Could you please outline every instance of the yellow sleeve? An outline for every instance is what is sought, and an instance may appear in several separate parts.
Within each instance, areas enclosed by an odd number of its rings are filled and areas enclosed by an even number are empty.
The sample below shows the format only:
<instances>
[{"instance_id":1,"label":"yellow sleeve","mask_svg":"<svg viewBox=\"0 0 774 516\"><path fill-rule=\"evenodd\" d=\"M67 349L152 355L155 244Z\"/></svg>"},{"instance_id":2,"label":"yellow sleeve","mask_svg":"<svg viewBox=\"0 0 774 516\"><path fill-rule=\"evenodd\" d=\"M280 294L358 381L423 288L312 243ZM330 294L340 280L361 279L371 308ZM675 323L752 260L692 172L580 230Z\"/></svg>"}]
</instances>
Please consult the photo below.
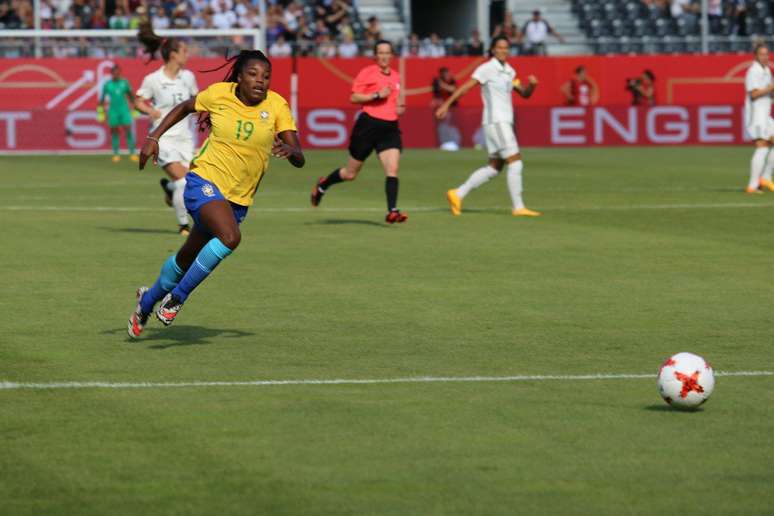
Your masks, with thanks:
<instances>
[{"instance_id":1,"label":"yellow sleeve","mask_svg":"<svg viewBox=\"0 0 774 516\"><path fill-rule=\"evenodd\" d=\"M278 97L278 106L276 111L275 124L275 133L278 134L285 131L297 131L297 128L288 104L283 97Z\"/></svg>"},{"instance_id":2,"label":"yellow sleeve","mask_svg":"<svg viewBox=\"0 0 774 516\"><path fill-rule=\"evenodd\" d=\"M198 112L208 112L212 110L214 106L214 99L216 95L214 90L218 83L211 85L204 90L200 92L196 95L195 106L195 110Z\"/></svg>"}]
</instances>

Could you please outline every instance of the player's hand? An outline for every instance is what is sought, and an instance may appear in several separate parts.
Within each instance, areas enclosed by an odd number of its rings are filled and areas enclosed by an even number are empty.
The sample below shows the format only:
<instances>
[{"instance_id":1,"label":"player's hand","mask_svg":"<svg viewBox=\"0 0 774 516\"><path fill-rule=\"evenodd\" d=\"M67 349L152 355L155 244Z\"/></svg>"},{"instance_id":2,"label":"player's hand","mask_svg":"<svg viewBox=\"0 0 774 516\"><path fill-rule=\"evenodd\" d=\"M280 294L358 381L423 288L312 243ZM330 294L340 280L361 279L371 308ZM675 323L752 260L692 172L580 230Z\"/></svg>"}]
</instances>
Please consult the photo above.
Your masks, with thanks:
<instances>
[{"instance_id":1,"label":"player's hand","mask_svg":"<svg viewBox=\"0 0 774 516\"><path fill-rule=\"evenodd\" d=\"M98 106L100 107L97 107L97 121L100 122L104 122L105 118L104 108L102 106Z\"/></svg>"},{"instance_id":2,"label":"player's hand","mask_svg":"<svg viewBox=\"0 0 774 516\"><path fill-rule=\"evenodd\" d=\"M392 89L388 86L385 86L385 87L378 91L378 92L380 99L384 99L388 98L391 93Z\"/></svg>"},{"instance_id":3,"label":"player's hand","mask_svg":"<svg viewBox=\"0 0 774 516\"><path fill-rule=\"evenodd\" d=\"M406 108L405 104L398 104L396 109L397 113L399 116L404 114L406 110Z\"/></svg>"},{"instance_id":4,"label":"player's hand","mask_svg":"<svg viewBox=\"0 0 774 516\"><path fill-rule=\"evenodd\" d=\"M435 112L435 114L436 118L440 120L445 118L448 112L448 107L444 105L441 105Z\"/></svg>"},{"instance_id":5,"label":"player's hand","mask_svg":"<svg viewBox=\"0 0 774 516\"><path fill-rule=\"evenodd\" d=\"M533 75L529 75L528 78L528 80L531 85L537 85L538 83L538 82L537 78Z\"/></svg>"},{"instance_id":6,"label":"player's hand","mask_svg":"<svg viewBox=\"0 0 774 516\"><path fill-rule=\"evenodd\" d=\"M157 120L161 118L162 115L160 111L156 109L154 109L150 114L150 118L153 120Z\"/></svg>"},{"instance_id":7,"label":"player's hand","mask_svg":"<svg viewBox=\"0 0 774 516\"><path fill-rule=\"evenodd\" d=\"M154 140L146 139L140 151L139 162L139 170L143 170L148 159L152 156L154 165L157 165L158 159L159 148L158 143Z\"/></svg>"},{"instance_id":8,"label":"player's hand","mask_svg":"<svg viewBox=\"0 0 774 516\"><path fill-rule=\"evenodd\" d=\"M286 159L292 154L293 148L282 141L276 136L275 136L272 148L272 154L275 158Z\"/></svg>"}]
</instances>

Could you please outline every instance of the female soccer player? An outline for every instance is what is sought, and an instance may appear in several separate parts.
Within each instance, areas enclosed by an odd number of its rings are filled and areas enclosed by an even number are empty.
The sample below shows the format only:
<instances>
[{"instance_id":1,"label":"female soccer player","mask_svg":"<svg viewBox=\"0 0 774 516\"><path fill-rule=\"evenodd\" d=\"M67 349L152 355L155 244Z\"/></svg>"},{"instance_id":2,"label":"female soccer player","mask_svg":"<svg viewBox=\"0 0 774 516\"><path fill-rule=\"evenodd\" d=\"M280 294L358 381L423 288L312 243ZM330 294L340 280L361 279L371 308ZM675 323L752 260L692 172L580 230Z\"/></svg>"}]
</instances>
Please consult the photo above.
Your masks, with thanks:
<instances>
[{"instance_id":1,"label":"female soccer player","mask_svg":"<svg viewBox=\"0 0 774 516\"><path fill-rule=\"evenodd\" d=\"M144 77L141 87L136 93L135 106L139 111L149 115L152 120L152 129L156 129L165 115L176 105L191 98L199 92L193 72L184 69L188 56L188 49L185 42L170 38L161 38L154 33L150 23L146 23L139 28L138 38L152 59L160 52L165 65ZM194 137L186 118L168 130L159 140L159 150L158 163L170 178L161 180L161 185L165 192L167 203L174 207L180 234L187 236L190 232L189 221L184 201L185 177L194 152Z\"/></svg>"},{"instance_id":2,"label":"female soccer player","mask_svg":"<svg viewBox=\"0 0 774 516\"><path fill-rule=\"evenodd\" d=\"M114 65L111 70L111 79L104 83L99 101L98 114L98 120L103 122L105 110L105 97L109 97L108 116L108 122L111 132L111 139L113 154L112 161L115 163L120 162L121 158L119 153L120 139L119 128L123 128L131 161L139 160L135 153L135 140L131 129L132 119L130 105L134 105L134 97L129 82L121 76L121 70L118 65ZM129 98L129 104L125 101Z\"/></svg>"},{"instance_id":3,"label":"female soccer player","mask_svg":"<svg viewBox=\"0 0 774 516\"><path fill-rule=\"evenodd\" d=\"M525 88L516 77L516 72L507 62L509 51L509 42L506 36L498 36L492 39L490 47L491 59L477 68L470 79L450 96L436 111L436 115L440 120L445 117L450 106L475 86L480 85L484 106L482 122L490 164L477 170L459 188L447 190L447 197L452 214L456 216L461 214L463 200L469 192L495 177L507 163L507 182L512 201L512 216L540 216L539 212L526 208L522 199L522 175L523 165L513 126L513 108L511 91L515 90L522 98L529 98L533 93L538 80L531 74L528 78L529 83Z\"/></svg>"},{"instance_id":4,"label":"female soccer player","mask_svg":"<svg viewBox=\"0 0 774 516\"><path fill-rule=\"evenodd\" d=\"M137 306L129 318L128 331L130 338L139 337L156 303L162 300L155 316L166 326L172 323L193 290L239 245L241 238L239 226L245 216L268 165L269 155L287 159L296 167L303 167L305 160L297 135L296 126L287 103L282 97L270 89L271 63L261 51L243 51L230 60L232 66L224 82L212 84L204 91L174 107L147 137L140 154L140 170L150 157L156 164L159 154L159 140L165 132L194 112L202 113L199 119L211 125L211 132L191 164L191 170L186 177L185 203L195 223L190 234L178 253L169 257L163 265L159 277L150 289L141 286L137 293Z\"/></svg>"},{"instance_id":5,"label":"female soccer player","mask_svg":"<svg viewBox=\"0 0 774 516\"><path fill-rule=\"evenodd\" d=\"M744 109L746 130L750 138L754 140L755 151L751 160L749 181L746 189L746 193L753 194L762 193L761 187L774 192L774 183L772 183L772 169L774 165L774 156L771 150L774 143L774 120L771 116L772 98L774 91L774 83L769 65L769 52L766 44L757 44L754 50L754 61L747 71L745 78L745 105Z\"/></svg>"},{"instance_id":6,"label":"female soccer player","mask_svg":"<svg viewBox=\"0 0 774 516\"><path fill-rule=\"evenodd\" d=\"M394 54L392 45L389 41L379 40L374 47L376 64L368 66L361 70L354 80L350 99L352 103L362 105L362 110L352 130L349 147L350 158L346 166L335 170L325 178L321 177L314 186L310 198L312 206L318 206L327 190L336 183L355 180L368 156L375 149L386 175L385 188L388 212L385 221L390 224L406 222L408 216L396 209L399 185L398 174L400 155L402 148L401 135L397 119L405 110L403 94L400 90L400 77L397 71L389 67Z\"/></svg>"}]
</instances>

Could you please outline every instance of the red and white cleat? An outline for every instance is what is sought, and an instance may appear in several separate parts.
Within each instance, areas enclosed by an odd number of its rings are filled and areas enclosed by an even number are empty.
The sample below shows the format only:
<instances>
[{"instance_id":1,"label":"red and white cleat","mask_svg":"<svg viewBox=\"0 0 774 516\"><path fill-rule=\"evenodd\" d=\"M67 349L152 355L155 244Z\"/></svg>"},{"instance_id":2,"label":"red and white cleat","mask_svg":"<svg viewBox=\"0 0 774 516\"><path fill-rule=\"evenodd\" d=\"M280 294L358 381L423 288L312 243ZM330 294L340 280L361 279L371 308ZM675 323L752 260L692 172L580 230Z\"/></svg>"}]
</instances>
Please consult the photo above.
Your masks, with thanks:
<instances>
[{"instance_id":1,"label":"red and white cleat","mask_svg":"<svg viewBox=\"0 0 774 516\"><path fill-rule=\"evenodd\" d=\"M135 339L139 337L148 321L149 314L143 314L141 308L140 302L142 297L148 290L148 288L143 286L137 290L136 295L137 304L135 309L130 316L128 323L128 333L129 337Z\"/></svg>"},{"instance_id":2,"label":"red and white cleat","mask_svg":"<svg viewBox=\"0 0 774 516\"><path fill-rule=\"evenodd\" d=\"M402 213L398 210L393 210L386 215L385 222L389 224L402 223L408 219L407 215Z\"/></svg>"},{"instance_id":3,"label":"red and white cleat","mask_svg":"<svg viewBox=\"0 0 774 516\"><path fill-rule=\"evenodd\" d=\"M178 313L182 308L183 304L169 292L162 300L160 306L155 312L158 320L166 326L172 325Z\"/></svg>"}]
</instances>

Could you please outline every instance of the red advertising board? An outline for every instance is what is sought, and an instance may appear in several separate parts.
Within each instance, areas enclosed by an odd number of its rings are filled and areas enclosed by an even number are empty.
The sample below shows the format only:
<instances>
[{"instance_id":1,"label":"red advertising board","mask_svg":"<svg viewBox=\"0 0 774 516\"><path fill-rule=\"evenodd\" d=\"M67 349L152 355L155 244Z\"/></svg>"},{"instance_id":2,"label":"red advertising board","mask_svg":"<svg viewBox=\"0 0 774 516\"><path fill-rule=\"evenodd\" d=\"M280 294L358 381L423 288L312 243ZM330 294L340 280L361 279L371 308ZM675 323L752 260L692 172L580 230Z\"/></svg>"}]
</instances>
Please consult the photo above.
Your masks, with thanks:
<instances>
[{"instance_id":1,"label":"red advertising board","mask_svg":"<svg viewBox=\"0 0 774 516\"><path fill-rule=\"evenodd\" d=\"M527 146L562 145L617 145L738 144L744 142L741 107L743 103L743 78L751 57L747 55L677 56L514 58L511 62L521 76L535 75L540 81L534 96L527 101L516 98L517 133L521 144ZM94 59L57 59L23 60L0 60L0 152L96 151L109 149L109 133L105 125L96 121L96 108L100 81L108 77L113 61ZM348 101L350 81L361 67L370 63L368 59L303 59L297 60L298 87L295 102L302 141L307 148L345 147L349 131L357 111ZM431 82L441 65L449 68L460 83L465 81L482 58L415 59L395 60L403 76L408 109L401 121L405 147L436 147L436 124L430 108ZM584 64L601 91L598 105L587 108L564 106L559 88L579 64ZM629 107L630 97L625 87L626 78L639 75L646 68L656 75L657 106L646 108ZM473 144L480 120L480 95L474 90L462 101L453 118L463 137L463 145ZM200 89L221 79L227 71L201 72L224 64L221 59L194 59L188 65L196 74ZM291 101L291 59L276 59L273 64L273 88ZM143 76L161 65L157 62L148 64L136 59L116 59L131 84L137 88ZM140 136L147 131L147 120L139 118L134 129Z\"/></svg>"}]
</instances>

